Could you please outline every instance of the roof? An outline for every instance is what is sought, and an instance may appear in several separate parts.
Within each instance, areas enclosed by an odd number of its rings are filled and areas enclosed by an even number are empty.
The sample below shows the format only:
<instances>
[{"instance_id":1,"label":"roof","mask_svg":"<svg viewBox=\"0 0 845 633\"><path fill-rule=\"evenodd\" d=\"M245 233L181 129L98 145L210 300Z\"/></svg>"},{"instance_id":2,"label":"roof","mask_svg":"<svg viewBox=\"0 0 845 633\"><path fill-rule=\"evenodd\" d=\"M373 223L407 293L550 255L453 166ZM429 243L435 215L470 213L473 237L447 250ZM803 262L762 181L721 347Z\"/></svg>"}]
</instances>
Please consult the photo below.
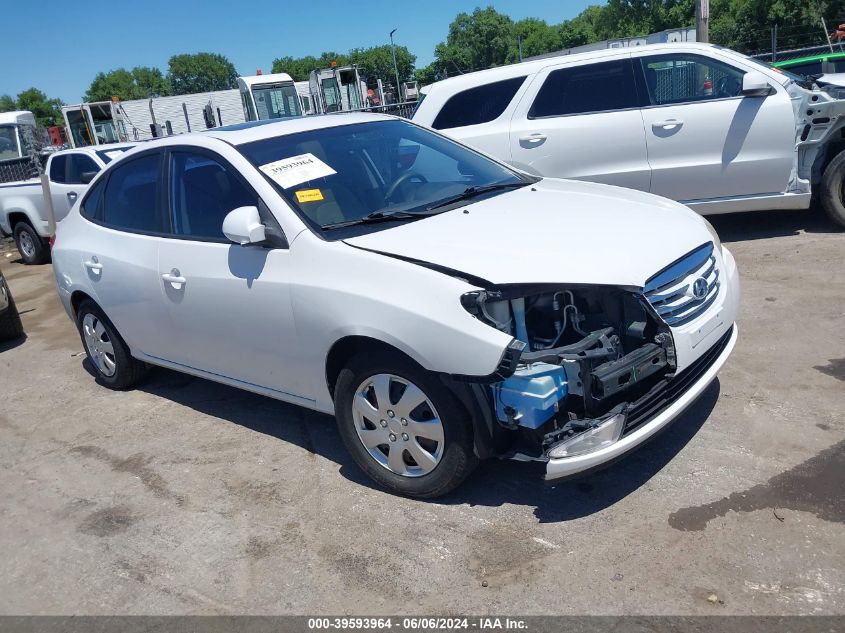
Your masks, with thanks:
<instances>
[{"instance_id":1,"label":"roof","mask_svg":"<svg viewBox=\"0 0 845 633\"><path fill-rule=\"evenodd\" d=\"M370 113L342 113L256 121L220 127L196 133L179 135L183 139L199 135L210 136L223 140L233 145L238 145L268 138L325 128L367 122L397 120L393 116Z\"/></svg>"},{"instance_id":2,"label":"roof","mask_svg":"<svg viewBox=\"0 0 845 633\"><path fill-rule=\"evenodd\" d=\"M33 113L29 111L12 111L0 113L0 124L13 125L30 125L35 126L36 122Z\"/></svg>"},{"instance_id":3,"label":"roof","mask_svg":"<svg viewBox=\"0 0 845 633\"><path fill-rule=\"evenodd\" d=\"M453 76L425 87L429 90L448 86L450 90L459 90L463 88L495 81L525 76L536 72L548 66L556 57L547 57L469 73ZM695 42L675 42L671 43L648 44L634 47L622 47L602 49L570 54L563 54L558 57L560 62L576 62L584 60L593 60L616 57L633 52L665 52L673 50L712 49L715 45Z\"/></svg>"},{"instance_id":4,"label":"roof","mask_svg":"<svg viewBox=\"0 0 845 633\"><path fill-rule=\"evenodd\" d=\"M292 82L293 80L289 74L285 73L274 73L268 74L246 76L242 76L237 79L248 87L259 84L286 82Z\"/></svg>"}]
</instances>

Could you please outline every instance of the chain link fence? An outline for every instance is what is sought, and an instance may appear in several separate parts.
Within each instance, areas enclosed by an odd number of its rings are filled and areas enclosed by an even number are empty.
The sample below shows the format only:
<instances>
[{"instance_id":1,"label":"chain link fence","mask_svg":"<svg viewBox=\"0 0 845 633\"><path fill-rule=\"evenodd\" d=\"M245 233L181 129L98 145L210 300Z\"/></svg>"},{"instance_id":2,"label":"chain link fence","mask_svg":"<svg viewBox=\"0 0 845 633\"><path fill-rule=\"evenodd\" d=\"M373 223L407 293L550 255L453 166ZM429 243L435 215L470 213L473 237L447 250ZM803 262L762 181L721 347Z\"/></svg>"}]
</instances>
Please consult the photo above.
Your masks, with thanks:
<instances>
[{"instance_id":1,"label":"chain link fence","mask_svg":"<svg viewBox=\"0 0 845 633\"><path fill-rule=\"evenodd\" d=\"M28 125L22 125L18 129L20 135L21 149L25 156L0 160L0 183L11 183L38 178L43 171L49 152L44 151L46 146L37 130Z\"/></svg>"}]
</instances>

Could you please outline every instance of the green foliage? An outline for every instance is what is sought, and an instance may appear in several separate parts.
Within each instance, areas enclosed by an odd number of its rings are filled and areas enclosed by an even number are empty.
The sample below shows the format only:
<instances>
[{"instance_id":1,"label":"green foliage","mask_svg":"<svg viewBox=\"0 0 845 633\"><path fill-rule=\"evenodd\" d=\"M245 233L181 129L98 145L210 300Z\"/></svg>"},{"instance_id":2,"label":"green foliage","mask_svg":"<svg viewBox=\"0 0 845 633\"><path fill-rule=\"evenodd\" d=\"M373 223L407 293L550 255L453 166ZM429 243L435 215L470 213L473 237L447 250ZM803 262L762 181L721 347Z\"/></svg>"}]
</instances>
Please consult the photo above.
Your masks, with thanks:
<instances>
[{"instance_id":1,"label":"green foliage","mask_svg":"<svg viewBox=\"0 0 845 633\"><path fill-rule=\"evenodd\" d=\"M294 58L289 56L278 58L273 61L272 68L273 73L284 72L290 74L295 81L303 81L307 80L311 71L330 67L332 60L340 67L352 64L356 64L362 77L380 78L386 83L395 77L390 44L376 47L351 49L348 54L339 54L335 52L323 52L319 57L309 56ZM401 81L413 75L416 57L404 46L397 45L395 49L396 57L396 63Z\"/></svg>"},{"instance_id":2,"label":"green foliage","mask_svg":"<svg viewBox=\"0 0 845 633\"><path fill-rule=\"evenodd\" d=\"M43 92L33 87L23 91L17 95L17 99L13 100L7 95L0 96L0 103L4 107L3 111L16 110L27 110L32 112L35 117L38 126L45 126L62 123L61 107L64 103L59 99L51 99Z\"/></svg>"},{"instance_id":3,"label":"green foliage","mask_svg":"<svg viewBox=\"0 0 845 633\"><path fill-rule=\"evenodd\" d=\"M169 65L168 79L172 93L178 95L236 88L238 74L233 64L223 55L211 53L178 54L170 58Z\"/></svg>"},{"instance_id":4,"label":"green foliage","mask_svg":"<svg viewBox=\"0 0 845 633\"><path fill-rule=\"evenodd\" d=\"M538 18L527 18L515 22L491 7L475 9L471 14L459 13L450 25L446 40L435 47L435 61L416 72L416 79L424 84L446 76L518 61L520 40L523 58L566 49L598 41L648 34L675 28L693 26L695 17L694 0L607 0L606 4L589 6L574 18L558 24L549 24ZM826 18L831 29L845 19L845 0L711 0L710 41L747 53L767 50L770 45L770 28L776 21L779 25L778 48L825 44L821 26L821 17Z\"/></svg>"},{"instance_id":5,"label":"green foliage","mask_svg":"<svg viewBox=\"0 0 845 633\"><path fill-rule=\"evenodd\" d=\"M4 95L0 95L0 112L8 112L17 110L16 100L7 94L2 94Z\"/></svg>"},{"instance_id":6,"label":"green foliage","mask_svg":"<svg viewBox=\"0 0 845 633\"><path fill-rule=\"evenodd\" d=\"M96 75L83 98L87 102L111 100L112 96L118 96L122 100L142 99L152 97L156 95L165 96L170 94L170 86L159 69L148 67L135 67L130 71L120 68L105 73L101 72Z\"/></svg>"}]
</instances>

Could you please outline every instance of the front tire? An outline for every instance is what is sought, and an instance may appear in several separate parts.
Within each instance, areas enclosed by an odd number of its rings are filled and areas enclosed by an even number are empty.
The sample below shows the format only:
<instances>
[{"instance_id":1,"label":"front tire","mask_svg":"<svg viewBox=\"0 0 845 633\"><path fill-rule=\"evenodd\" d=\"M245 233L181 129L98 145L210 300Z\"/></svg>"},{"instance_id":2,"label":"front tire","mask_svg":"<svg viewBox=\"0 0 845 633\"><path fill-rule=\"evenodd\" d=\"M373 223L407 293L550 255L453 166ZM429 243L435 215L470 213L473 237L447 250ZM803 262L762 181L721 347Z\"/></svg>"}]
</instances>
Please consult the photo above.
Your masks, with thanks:
<instances>
[{"instance_id":1,"label":"front tire","mask_svg":"<svg viewBox=\"0 0 845 633\"><path fill-rule=\"evenodd\" d=\"M340 434L346 447L358 465L378 484L397 494L421 498L432 498L444 495L458 486L473 470L478 460L474 455L470 420L455 399L434 375L397 353L379 353L373 355L355 357L340 373L335 387L335 409Z\"/></svg>"},{"instance_id":2,"label":"front tire","mask_svg":"<svg viewBox=\"0 0 845 633\"><path fill-rule=\"evenodd\" d=\"M841 228L845 228L845 150L833 158L826 168L822 177L820 197L823 208L829 217Z\"/></svg>"},{"instance_id":3,"label":"front tire","mask_svg":"<svg viewBox=\"0 0 845 633\"><path fill-rule=\"evenodd\" d=\"M15 225L14 232L14 237L17 248L21 256L22 260L25 264L38 264L45 263L49 257L49 250L41 238L36 232L34 228L25 222L19 222Z\"/></svg>"},{"instance_id":4,"label":"front tire","mask_svg":"<svg viewBox=\"0 0 845 633\"><path fill-rule=\"evenodd\" d=\"M87 299L81 304L77 313L77 324L84 348L97 374L97 378L108 387L118 390L130 387L136 383L145 375L147 368L145 364L132 357L126 344L108 318L96 303Z\"/></svg>"}]
</instances>

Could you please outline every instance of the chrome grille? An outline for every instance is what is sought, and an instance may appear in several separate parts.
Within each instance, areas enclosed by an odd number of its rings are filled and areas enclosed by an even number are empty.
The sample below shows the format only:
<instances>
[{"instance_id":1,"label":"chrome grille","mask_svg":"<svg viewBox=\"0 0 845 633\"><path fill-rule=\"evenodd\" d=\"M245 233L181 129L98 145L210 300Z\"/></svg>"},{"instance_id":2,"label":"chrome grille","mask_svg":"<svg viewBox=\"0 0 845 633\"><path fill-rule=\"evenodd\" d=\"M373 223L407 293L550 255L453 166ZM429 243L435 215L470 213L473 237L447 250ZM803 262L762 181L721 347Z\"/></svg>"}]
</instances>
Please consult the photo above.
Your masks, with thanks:
<instances>
[{"instance_id":1,"label":"chrome grille","mask_svg":"<svg viewBox=\"0 0 845 633\"><path fill-rule=\"evenodd\" d=\"M664 321L670 326L681 325L692 320L701 314L711 305L718 295L720 283L713 242L709 242L697 248L649 279L644 286L644 295ZM694 293L694 284L700 277L706 281L706 292L697 299Z\"/></svg>"}]
</instances>

